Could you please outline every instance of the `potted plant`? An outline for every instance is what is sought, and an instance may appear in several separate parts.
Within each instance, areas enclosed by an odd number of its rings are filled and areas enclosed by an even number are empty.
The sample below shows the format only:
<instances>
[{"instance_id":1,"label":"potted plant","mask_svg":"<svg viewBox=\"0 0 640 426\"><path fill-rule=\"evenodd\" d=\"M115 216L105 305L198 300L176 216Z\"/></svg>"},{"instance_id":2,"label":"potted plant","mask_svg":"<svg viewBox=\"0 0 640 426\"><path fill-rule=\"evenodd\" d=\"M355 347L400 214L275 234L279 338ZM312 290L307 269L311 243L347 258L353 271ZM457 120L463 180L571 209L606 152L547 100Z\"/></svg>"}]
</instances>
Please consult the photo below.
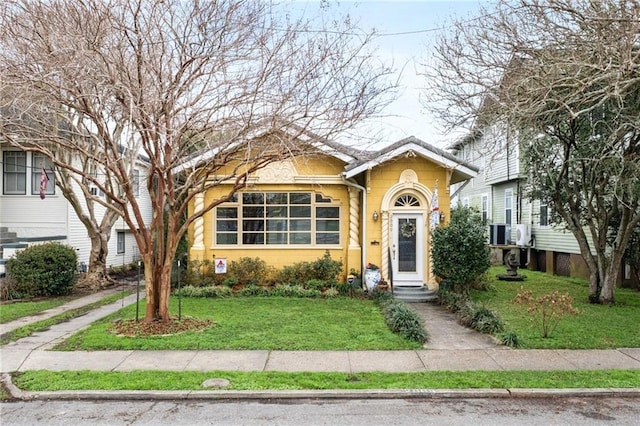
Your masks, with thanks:
<instances>
[{"instance_id":1,"label":"potted plant","mask_svg":"<svg viewBox=\"0 0 640 426\"><path fill-rule=\"evenodd\" d=\"M381 290L387 290L389 287L389 285L387 281L383 278L381 278L377 285L377 288Z\"/></svg>"},{"instance_id":2,"label":"potted plant","mask_svg":"<svg viewBox=\"0 0 640 426\"><path fill-rule=\"evenodd\" d=\"M367 290L371 291L375 287L377 286L379 282L382 278L381 276L381 272L378 266L372 263L368 263L365 270L364 277L365 282Z\"/></svg>"}]
</instances>

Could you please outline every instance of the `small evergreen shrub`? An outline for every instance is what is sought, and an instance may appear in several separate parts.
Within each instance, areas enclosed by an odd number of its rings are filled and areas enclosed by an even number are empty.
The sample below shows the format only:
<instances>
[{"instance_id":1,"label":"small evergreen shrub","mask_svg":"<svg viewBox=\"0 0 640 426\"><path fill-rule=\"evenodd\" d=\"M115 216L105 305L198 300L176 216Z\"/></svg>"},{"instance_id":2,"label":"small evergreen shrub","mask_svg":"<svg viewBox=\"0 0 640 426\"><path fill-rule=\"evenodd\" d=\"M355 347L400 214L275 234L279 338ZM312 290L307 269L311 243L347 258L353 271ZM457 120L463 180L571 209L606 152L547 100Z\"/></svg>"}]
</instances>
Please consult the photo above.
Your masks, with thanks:
<instances>
[{"instance_id":1,"label":"small evergreen shrub","mask_svg":"<svg viewBox=\"0 0 640 426\"><path fill-rule=\"evenodd\" d=\"M335 288L328 288L322 293L322 297L327 298L334 298L340 296L340 295L339 291Z\"/></svg>"},{"instance_id":2,"label":"small evergreen shrub","mask_svg":"<svg viewBox=\"0 0 640 426\"><path fill-rule=\"evenodd\" d=\"M459 206L451 210L451 221L447 226L436 228L432 234L432 244L431 248L433 271L439 277L446 279L452 290L457 293L468 294L470 287L480 279L490 266L489 251L486 245L486 225L478 212L470 208Z\"/></svg>"},{"instance_id":3,"label":"small evergreen shrub","mask_svg":"<svg viewBox=\"0 0 640 426\"><path fill-rule=\"evenodd\" d=\"M247 257L243 257L235 261L230 261L228 268L228 277L236 277L238 285L239 284L247 286L268 285L270 279L273 274L273 268L268 267L267 263L263 260L257 257L253 258Z\"/></svg>"},{"instance_id":4,"label":"small evergreen shrub","mask_svg":"<svg viewBox=\"0 0 640 426\"><path fill-rule=\"evenodd\" d=\"M399 334L406 339L422 343L428 341L428 335L419 314L402 302L394 299L387 299L382 305L383 313L389 328L395 333Z\"/></svg>"},{"instance_id":5,"label":"small evergreen shrub","mask_svg":"<svg viewBox=\"0 0 640 426\"><path fill-rule=\"evenodd\" d=\"M308 289L313 289L322 291L324 289L331 286L325 281L320 279L311 279L305 283L304 287Z\"/></svg>"},{"instance_id":6,"label":"small evergreen shrub","mask_svg":"<svg viewBox=\"0 0 640 426\"><path fill-rule=\"evenodd\" d=\"M516 333L512 332L507 332L505 333L501 333L497 335L498 341L503 345L511 347L516 348L520 347L520 342L518 337Z\"/></svg>"},{"instance_id":7,"label":"small evergreen shrub","mask_svg":"<svg viewBox=\"0 0 640 426\"><path fill-rule=\"evenodd\" d=\"M296 285L306 284L311 280L320 280L326 282L330 287L338 283L337 279L342 270L342 261L337 261L332 259L330 253L326 251L323 257L312 262L298 262L292 265L285 266L277 275L277 281L285 284Z\"/></svg>"},{"instance_id":8,"label":"small evergreen shrub","mask_svg":"<svg viewBox=\"0 0 640 426\"><path fill-rule=\"evenodd\" d=\"M236 294L238 296L267 296L270 294L270 290L266 287L254 285L250 285L237 291Z\"/></svg>"},{"instance_id":9,"label":"small evergreen shrub","mask_svg":"<svg viewBox=\"0 0 640 426\"><path fill-rule=\"evenodd\" d=\"M476 304L465 295L460 293L457 293L441 286L438 293L441 305L445 306L448 310L456 314L461 324L478 331L482 333L495 335L504 331L505 327L504 323L500 317L493 311L484 306Z\"/></svg>"},{"instance_id":10,"label":"small evergreen shrub","mask_svg":"<svg viewBox=\"0 0 640 426\"><path fill-rule=\"evenodd\" d=\"M28 247L18 252L14 257L9 259L7 263L7 273L14 286L14 291L22 297L56 296L70 294L75 281L78 264L76 252L73 248L56 243L45 243Z\"/></svg>"},{"instance_id":11,"label":"small evergreen shrub","mask_svg":"<svg viewBox=\"0 0 640 426\"><path fill-rule=\"evenodd\" d=\"M222 285L226 287L231 288L238 284L238 280L237 277L232 275L232 276L225 277L222 281Z\"/></svg>"},{"instance_id":12,"label":"small evergreen shrub","mask_svg":"<svg viewBox=\"0 0 640 426\"><path fill-rule=\"evenodd\" d=\"M186 286L181 288L179 292L176 292L176 296L189 297L203 297L218 298L229 297L233 295L231 288L220 286L212 286L202 287L190 286Z\"/></svg>"}]
</instances>

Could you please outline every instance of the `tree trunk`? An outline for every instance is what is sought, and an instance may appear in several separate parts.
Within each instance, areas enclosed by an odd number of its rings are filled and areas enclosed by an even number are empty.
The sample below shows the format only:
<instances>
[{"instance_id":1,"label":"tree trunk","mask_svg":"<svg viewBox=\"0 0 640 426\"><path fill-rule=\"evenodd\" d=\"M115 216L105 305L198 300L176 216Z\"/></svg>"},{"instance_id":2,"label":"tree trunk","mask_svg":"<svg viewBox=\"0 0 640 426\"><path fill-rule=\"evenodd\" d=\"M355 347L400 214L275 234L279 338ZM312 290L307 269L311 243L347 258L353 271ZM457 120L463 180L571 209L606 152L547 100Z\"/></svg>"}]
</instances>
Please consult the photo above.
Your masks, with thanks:
<instances>
[{"instance_id":1,"label":"tree trunk","mask_svg":"<svg viewBox=\"0 0 640 426\"><path fill-rule=\"evenodd\" d=\"M158 292L157 289L157 283L154 279L153 268L153 261L152 254L148 253L143 257L145 268L144 266L146 297L146 306L144 322L149 323L153 322L157 317L157 308L158 304L156 300Z\"/></svg>"}]
</instances>

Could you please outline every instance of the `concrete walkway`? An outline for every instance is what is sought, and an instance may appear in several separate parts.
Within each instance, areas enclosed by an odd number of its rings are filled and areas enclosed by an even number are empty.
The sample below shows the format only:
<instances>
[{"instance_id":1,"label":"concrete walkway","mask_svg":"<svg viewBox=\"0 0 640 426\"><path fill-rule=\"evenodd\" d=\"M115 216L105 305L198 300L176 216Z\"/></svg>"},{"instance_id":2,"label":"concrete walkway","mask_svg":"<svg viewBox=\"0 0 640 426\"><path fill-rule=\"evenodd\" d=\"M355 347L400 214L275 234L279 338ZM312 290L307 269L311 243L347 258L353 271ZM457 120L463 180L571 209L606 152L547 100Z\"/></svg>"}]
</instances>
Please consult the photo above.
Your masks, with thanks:
<instances>
[{"instance_id":1,"label":"concrete walkway","mask_svg":"<svg viewBox=\"0 0 640 426\"><path fill-rule=\"evenodd\" d=\"M229 350L161 351L98 351L82 352L50 351L53 346L106 315L135 302L135 294L109 305L105 305L82 316L4 346L0 350L0 372L25 371L34 369L120 371L146 370L197 371L228 370L237 371L305 371L326 372L330 371L350 373L375 371L390 372L411 372L445 370L451 371L474 370L571 370L584 369L640 369L640 348L601 350L513 350L495 344L491 338L458 325L454 316L439 306L424 303L411 305L423 317L431 339L422 350L386 351L270 351L266 350L234 351ZM102 293L82 298L37 317L39 321L49 315L98 300L106 294ZM5 324L4 332L17 325Z\"/></svg>"}]
</instances>

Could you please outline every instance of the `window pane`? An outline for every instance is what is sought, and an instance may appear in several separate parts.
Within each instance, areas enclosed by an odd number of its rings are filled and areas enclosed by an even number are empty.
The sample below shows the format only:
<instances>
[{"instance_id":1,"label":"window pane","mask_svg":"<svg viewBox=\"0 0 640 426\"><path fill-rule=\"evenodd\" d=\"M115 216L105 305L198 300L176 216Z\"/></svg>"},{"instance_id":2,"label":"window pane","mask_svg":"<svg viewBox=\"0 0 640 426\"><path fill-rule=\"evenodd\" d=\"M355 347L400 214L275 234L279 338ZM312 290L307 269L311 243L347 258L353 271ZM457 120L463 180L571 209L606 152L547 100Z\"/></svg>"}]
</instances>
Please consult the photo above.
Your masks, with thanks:
<instances>
[{"instance_id":1,"label":"window pane","mask_svg":"<svg viewBox=\"0 0 640 426\"><path fill-rule=\"evenodd\" d=\"M216 231L222 231L233 232L238 230L237 221L235 220L218 220L216 226Z\"/></svg>"},{"instance_id":2,"label":"window pane","mask_svg":"<svg viewBox=\"0 0 640 426\"><path fill-rule=\"evenodd\" d=\"M316 234L316 244L339 244L339 234L333 233L318 233L320 234Z\"/></svg>"},{"instance_id":3,"label":"window pane","mask_svg":"<svg viewBox=\"0 0 640 426\"><path fill-rule=\"evenodd\" d=\"M309 233L291 233L290 236L290 244L311 244L311 234Z\"/></svg>"},{"instance_id":4,"label":"window pane","mask_svg":"<svg viewBox=\"0 0 640 426\"><path fill-rule=\"evenodd\" d=\"M290 230L293 231L309 231L311 228L311 221L309 220L290 220Z\"/></svg>"},{"instance_id":5,"label":"window pane","mask_svg":"<svg viewBox=\"0 0 640 426\"><path fill-rule=\"evenodd\" d=\"M26 194L26 153L19 151L5 151L3 157L4 162L3 189L5 194Z\"/></svg>"},{"instance_id":6,"label":"window pane","mask_svg":"<svg viewBox=\"0 0 640 426\"><path fill-rule=\"evenodd\" d=\"M233 244L233 245L237 244L237 234L235 233L217 233L216 236L216 244Z\"/></svg>"},{"instance_id":7,"label":"window pane","mask_svg":"<svg viewBox=\"0 0 640 426\"><path fill-rule=\"evenodd\" d=\"M266 204L288 204L288 194L286 193L266 193Z\"/></svg>"},{"instance_id":8,"label":"window pane","mask_svg":"<svg viewBox=\"0 0 640 426\"><path fill-rule=\"evenodd\" d=\"M267 220L267 228L265 228L269 231L287 231L287 227L288 221L285 219L280 220L276 220L270 219L272 220Z\"/></svg>"},{"instance_id":9,"label":"window pane","mask_svg":"<svg viewBox=\"0 0 640 426\"><path fill-rule=\"evenodd\" d=\"M261 207L243 207L243 217L246 218L263 218L264 216L264 207L260 206Z\"/></svg>"},{"instance_id":10,"label":"window pane","mask_svg":"<svg viewBox=\"0 0 640 426\"><path fill-rule=\"evenodd\" d=\"M316 230L319 231L339 231L339 221L335 220L317 220L316 223Z\"/></svg>"},{"instance_id":11,"label":"window pane","mask_svg":"<svg viewBox=\"0 0 640 426\"><path fill-rule=\"evenodd\" d=\"M291 206L290 209L290 217L294 218L301 217L311 217L311 207L309 206Z\"/></svg>"},{"instance_id":12,"label":"window pane","mask_svg":"<svg viewBox=\"0 0 640 426\"><path fill-rule=\"evenodd\" d=\"M267 244L287 244L287 234L285 233L267 233Z\"/></svg>"},{"instance_id":13,"label":"window pane","mask_svg":"<svg viewBox=\"0 0 640 426\"><path fill-rule=\"evenodd\" d=\"M264 244L264 234L262 233L243 233L243 244L253 245L257 245Z\"/></svg>"},{"instance_id":14,"label":"window pane","mask_svg":"<svg viewBox=\"0 0 640 426\"><path fill-rule=\"evenodd\" d=\"M339 218L339 207L317 207L316 210L316 217L321 218Z\"/></svg>"},{"instance_id":15,"label":"window pane","mask_svg":"<svg viewBox=\"0 0 640 426\"><path fill-rule=\"evenodd\" d=\"M269 217L277 217L286 218L287 216L287 207L285 206L269 206L268 208L267 206L267 211L266 216Z\"/></svg>"},{"instance_id":16,"label":"window pane","mask_svg":"<svg viewBox=\"0 0 640 426\"><path fill-rule=\"evenodd\" d=\"M31 193L35 195L40 193L40 188L42 177L42 170L44 167L48 180L46 186L45 193L50 195L55 193L55 175L52 169L52 164L50 160L42 154L32 153L32 166Z\"/></svg>"},{"instance_id":17,"label":"window pane","mask_svg":"<svg viewBox=\"0 0 640 426\"><path fill-rule=\"evenodd\" d=\"M290 196L290 203L293 204L311 204L311 194L309 193L291 193Z\"/></svg>"},{"instance_id":18,"label":"window pane","mask_svg":"<svg viewBox=\"0 0 640 426\"><path fill-rule=\"evenodd\" d=\"M236 218L238 217L237 212L237 208L235 207L218 207L217 210L217 217L220 218Z\"/></svg>"},{"instance_id":19,"label":"window pane","mask_svg":"<svg viewBox=\"0 0 640 426\"><path fill-rule=\"evenodd\" d=\"M264 194L262 193L244 193L243 192L242 197L243 204L264 204Z\"/></svg>"},{"instance_id":20,"label":"window pane","mask_svg":"<svg viewBox=\"0 0 640 426\"><path fill-rule=\"evenodd\" d=\"M264 220L243 220L243 231L260 231L264 230Z\"/></svg>"},{"instance_id":21,"label":"window pane","mask_svg":"<svg viewBox=\"0 0 640 426\"><path fill-rule=\"evenodd\" d=\"M322 194L316 193L316 195L315 199L316 203L330 203L332 199L328 198L324 198Z\"/></svg>"}]
</instances>

